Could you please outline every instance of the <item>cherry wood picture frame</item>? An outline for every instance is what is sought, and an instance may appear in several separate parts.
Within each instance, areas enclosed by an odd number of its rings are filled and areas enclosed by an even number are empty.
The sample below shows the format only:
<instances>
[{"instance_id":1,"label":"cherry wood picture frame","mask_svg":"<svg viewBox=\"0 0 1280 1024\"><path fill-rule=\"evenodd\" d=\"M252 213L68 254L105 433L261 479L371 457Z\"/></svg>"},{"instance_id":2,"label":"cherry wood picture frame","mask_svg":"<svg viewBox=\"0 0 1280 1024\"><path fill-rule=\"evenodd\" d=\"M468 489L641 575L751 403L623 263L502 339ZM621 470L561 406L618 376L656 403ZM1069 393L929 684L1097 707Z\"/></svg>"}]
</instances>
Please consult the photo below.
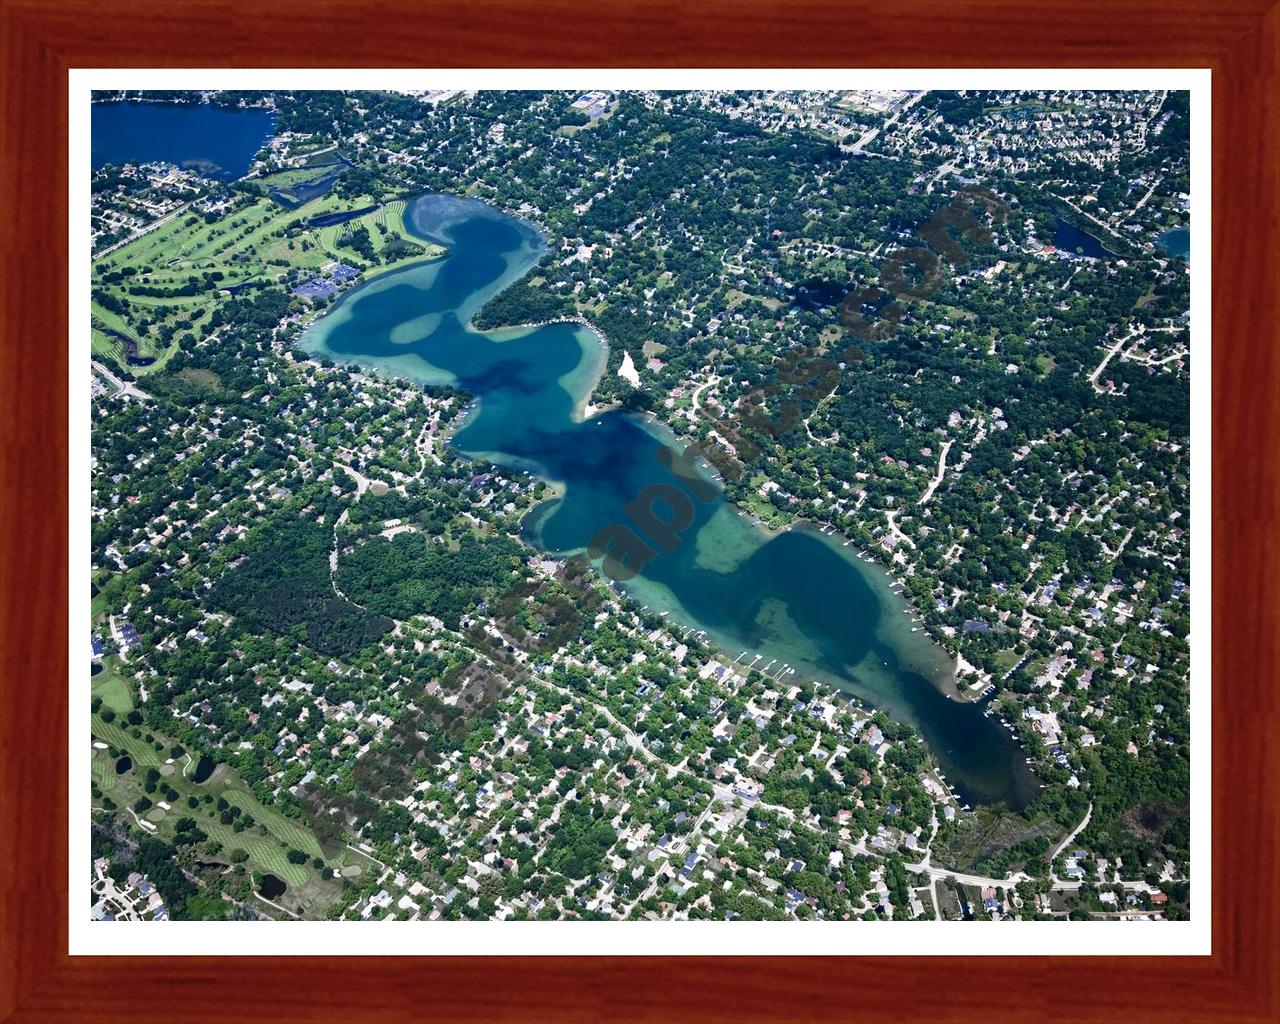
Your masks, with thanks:
<instances>
[{"instance_id":1,"label":"cherry wood picture frame","mask_svg":"<svg viewBox=\"0 0 1280 1024\"><path fill-rule=\"evenodd\" d=\"M0 245L3 249L0 355L0 739L0 1020L18 1022L526 1020L583 1021L929 1020L1244 1022L1280 1020L1277 707L1280 464L1277 229L1280 191L1280 7L1271 0L1038 0L955 0L659 2L516 0L466 4L403 0L198 0L185 4L152 0L0 0L0 50L4 79L0 136ZM1212 69L1213 133L1213 866L1213 954L1205 957L891 957L722 958L70 957L67 952L68 454L68 391L67 69L78 67L330 67L1205 67ZM1140 948L1142 926L1126 931Z\"/></svg>"}]
</instances>

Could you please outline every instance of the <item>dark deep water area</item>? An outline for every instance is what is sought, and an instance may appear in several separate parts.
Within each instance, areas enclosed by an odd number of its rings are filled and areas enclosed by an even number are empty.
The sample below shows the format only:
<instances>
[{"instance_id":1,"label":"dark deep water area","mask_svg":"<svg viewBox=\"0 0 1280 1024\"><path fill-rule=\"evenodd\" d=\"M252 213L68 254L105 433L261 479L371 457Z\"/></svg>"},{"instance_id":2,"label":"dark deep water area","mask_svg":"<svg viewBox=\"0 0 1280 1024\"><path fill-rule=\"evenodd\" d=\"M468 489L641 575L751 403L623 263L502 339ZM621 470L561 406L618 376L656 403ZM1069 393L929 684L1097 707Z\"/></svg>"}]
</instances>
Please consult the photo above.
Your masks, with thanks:
<instances>
[{"instance_id":1,"label":"dark deep water area","mask_svg":"<svg viewBox=\"0 0 1280 1024\"><path fill-rule=\"evenodd\" d=\"M1114 259L1114 254L1107 250L1097 238L1078 228L1067 220L1058 219L1053 238L1053 244L1057 249L1099 259Z\"/></svg>"},{"instance_id":2,"label":"dark deep water area","mask_svg":"<svg viewBox=\"0 0 1280 1024\"><path fill-rule=\"evenodd\" d=\"M91 122L91 157L94 170L106 164L165 162L195 170L227 182L246 174L253 158L274 131L275 114L263 108L225 108L207 104L179 104L127 101L93 103Z\"/></svg>"}]
</instances>

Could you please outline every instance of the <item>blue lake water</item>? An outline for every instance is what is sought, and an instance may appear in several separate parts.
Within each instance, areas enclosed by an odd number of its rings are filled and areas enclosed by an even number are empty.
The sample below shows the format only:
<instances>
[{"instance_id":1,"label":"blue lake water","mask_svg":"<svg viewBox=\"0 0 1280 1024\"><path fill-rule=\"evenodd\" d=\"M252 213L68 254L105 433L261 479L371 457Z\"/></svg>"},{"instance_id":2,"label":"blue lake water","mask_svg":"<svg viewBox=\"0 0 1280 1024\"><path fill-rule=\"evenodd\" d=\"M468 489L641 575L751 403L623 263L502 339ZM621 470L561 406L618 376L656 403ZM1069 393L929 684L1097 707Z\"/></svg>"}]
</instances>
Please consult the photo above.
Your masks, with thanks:
<instances>
[{"instance_id":1,"label":"blue lake water","mask_svg":"<svg viewBox=\"0 0 1280 1024\"><path fill-rule=\"evenodd\" d=\"M1056 225L1052 244L1058 249L1100 259L1109 259L1114 257L1113 253L1109 252L1097 238L1081 230L1067 220L1059 219Z\"/></svg>"},{"instance_id":2,"label":"blue lake water","mask_svg":"<svg viewBox=\"0 0 1280 1024\"><path fill-rule=\"evenodd\" d=\"M95 170L105 164L162 161L193 169L224 181L236 180L248 171L253 157L274 132L275 115L271 111L258 108L228 109L206 104L171 104L129 101L93 103L91 121L91 160Z\"/></svg>"},{"instance_id":3,"label":"blue lake water","mask_svg":"<svg viewBox=\"0 0 1280 1024\"><path fill-rule=\"evenodd\" d=\"M447 258L385 274L349 292L302 337L301 346L307 353L426 383L450 383L480 399L450 443L464 455L532 472L557 485L558 497L539 505L524 523L530 542L558 556L581 552L601 527L629 522L627 507L650 485L677 489L675 497L652 504L657 519L671 520L677 502L690 510L691 521L622 589L651 608L668 612L672 621L704 632L728 654L773 675L790 666L780 683L822 679L918 728L958 791L970 802L1026 805L1039 786L1010 734L973 703L950 699L954 666L950 657L914 627L908 609L880 568L860 561L850 548L810 527L773 535L757 527L728 504L705 467L690 478L667 468L682 444L662 425L628 412L608 411L584 418L584 405L608 355L605 341L583 324L561 323L478 332L469 323L482 304L535 266L546 246L534 227L478 201L434 194L420 198L406 208L406 224L417 236L449 247Z\"/></svg>"},{"instance_id":4,"label":"blue lake water","mask_svg":"<svg viewBox=\"0 0 1280 1024\"><path fill-rule=\"evenodd\" d=\"M1162 232L1156 239L1156 246L1171 256L1189 257L1190 248L1190 232L1189 227L1177 227Z\"/></svg>"}]
</instances>

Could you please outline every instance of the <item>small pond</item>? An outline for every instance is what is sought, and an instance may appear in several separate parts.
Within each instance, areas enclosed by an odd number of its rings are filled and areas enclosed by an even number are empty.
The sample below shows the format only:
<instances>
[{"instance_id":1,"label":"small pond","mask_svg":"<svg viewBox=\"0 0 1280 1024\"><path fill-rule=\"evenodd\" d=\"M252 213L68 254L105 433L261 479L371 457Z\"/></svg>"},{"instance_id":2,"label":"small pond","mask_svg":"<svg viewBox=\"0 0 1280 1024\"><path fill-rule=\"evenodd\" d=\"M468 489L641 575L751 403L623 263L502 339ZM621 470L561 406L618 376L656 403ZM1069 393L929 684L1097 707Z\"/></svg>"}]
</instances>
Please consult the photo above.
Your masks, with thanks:
<instances>
[{"instance_id":1,"label":"small pond","mask_svg":"<svg viewBox=\"0 0 1280 1024\"><path fill-rule=\"evenodd\" d=\"M1156 239L1156 246L1170 256L1188 257L1190 248L1190 232L1189 227L1182 226L1163 231Z\"/></svg>"},{"instance_id":2,"label":"small pond","mask_svg":"<svg viewBox=\"0 0 1280 1024\"><path fill-rule=\"evenodd\" d=\"M208 780L216 766L214 761L207 755L202 755L197 763L192 779L196 783L202 783Z\"/></svg>"},{"instance_id":3,"label":"small pond","mask_svg":"<svg viewBox=\"0 0 1280 1024\"><path fill-rule=\"evenodd\" d=\"M1098 259L1112 259L1115 255L1107 250L1097 238L1081 230L1066 220L1058 219L1053 238L1053 244L1057 249L1070 253Z\"/></svg>"},{"instance_id":4,"label":"small pond","mask_svg":"<svg viewBox=\"0 0 1280 1024\"><path fill-rule=\"evenodd\" d=\"M379 209L377 204L355 210L334 212L320 215L310 218L307 223L307 227L312 228L331 226L353 220Z\"/></svg>"},{"instance_id":5,"label":"small pond","mask_svg":"<svg viewBox=\"0 0 1280 1024\"><path fill-rule=\"evenodd\" d=\"M270 899L276 899L283 895L287 890L287 886L285 882L273 874L264 874L262 878L259 894L265 898Z\"/></svg>"}]
</instances>

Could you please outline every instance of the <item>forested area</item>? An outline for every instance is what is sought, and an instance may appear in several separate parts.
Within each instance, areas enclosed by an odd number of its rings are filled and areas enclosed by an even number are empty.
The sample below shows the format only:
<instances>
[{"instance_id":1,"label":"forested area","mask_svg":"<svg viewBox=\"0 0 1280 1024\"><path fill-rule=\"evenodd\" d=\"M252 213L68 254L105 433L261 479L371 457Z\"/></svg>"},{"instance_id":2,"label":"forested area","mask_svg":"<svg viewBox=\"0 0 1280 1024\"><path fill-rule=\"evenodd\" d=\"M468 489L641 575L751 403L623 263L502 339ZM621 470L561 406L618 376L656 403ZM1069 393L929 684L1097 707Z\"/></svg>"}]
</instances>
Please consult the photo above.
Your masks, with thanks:
<instances>
[{"instance_id":1,"label":"forested area","mask_svg":"<svg viewBox=\"0 0 1280 1024\"><path fill-rule=\"evenodd\" d=\"M527 552L518 542L508 537L495 536L479 540L464 534L454 547L407 531L389 539L377 538L365 542L340 560L336 580L341 590L353 601L377 614L403 620L419 614L432 615L454 629L462 617L511 581Z\"/></svg>"},{"instance_id":2,"label":"forested area","mask_svg":"<svg viewBox=\"0 0 1280 1024\"><path fill-rule=\"evenodd\" d=\"M546 267L534 267L528 274L488 301L473 319L473 326L482 330L527 324L576 315L576 308L573 302L547 287L545 278L540 276Z\"/></svg>"},{"instance_id":3,"label":"forested area","mask_svg":"<svg viewBox=\"0 0 1280 1024\"><path fill-rule=\"evenodd\" d=\"M328 564L332 533L315 522L281 520L266 525L253 533L244 543L244 561L215 584L210 595L214 605L234 614L241 629L289 635L326 655L352 655L393 628L390 617L357 606L333 593Z\"/></svg>"},{"instance_id":4,"label":"forested area","mask_svg":"<svg viewBox=\"0 0 1280 1024\"><path fill-rule=\"evenodd\" d=\"M601 869L603 858L618 838L604 816L604 807L596 801L576 800L564 803L560 818L541 862L549 870L557 872L570 879L583 878Z\"/></svg>"}]
</instances>

